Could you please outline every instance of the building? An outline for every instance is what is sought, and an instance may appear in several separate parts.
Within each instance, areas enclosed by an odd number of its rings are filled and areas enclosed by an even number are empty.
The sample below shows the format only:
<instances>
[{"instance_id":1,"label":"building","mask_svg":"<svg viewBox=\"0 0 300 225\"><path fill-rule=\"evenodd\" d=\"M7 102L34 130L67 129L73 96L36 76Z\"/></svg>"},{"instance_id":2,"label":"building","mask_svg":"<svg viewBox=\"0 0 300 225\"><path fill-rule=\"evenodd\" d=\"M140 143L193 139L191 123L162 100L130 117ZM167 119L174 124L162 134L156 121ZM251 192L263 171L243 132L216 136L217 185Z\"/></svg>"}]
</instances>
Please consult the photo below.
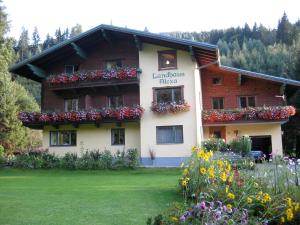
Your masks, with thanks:
<instances>
[{"instance_id":1,"label":"building","mask_svg":"<svg viewBox=\"0 0 300 225\"><path fill-rule=\"evenodd\" d=\"M13 66L10 71L15 74L40 82L42 86L42 112L30 113L22 112L19 116L25 126L43 130L43 146L58 155L62 155L68 152L80 152L87 149L92 150L97 149L101 150L108 149L114 152L136 147L140 152L142 165L152 165L151 152L155 154L154 166L171 166L178 165L190 154L192 146L200 144L204 139L214 135L229 141L237 136L249 135L253 140L254 147L282 154L281 124L287 121L295 112L293 107L285 106L284 96L293 94L300 85L298 81L222 66L219 60L219 51L217 46L118 27L105 25L101 25L92 29Z\"/></svg>"}]
</instances>

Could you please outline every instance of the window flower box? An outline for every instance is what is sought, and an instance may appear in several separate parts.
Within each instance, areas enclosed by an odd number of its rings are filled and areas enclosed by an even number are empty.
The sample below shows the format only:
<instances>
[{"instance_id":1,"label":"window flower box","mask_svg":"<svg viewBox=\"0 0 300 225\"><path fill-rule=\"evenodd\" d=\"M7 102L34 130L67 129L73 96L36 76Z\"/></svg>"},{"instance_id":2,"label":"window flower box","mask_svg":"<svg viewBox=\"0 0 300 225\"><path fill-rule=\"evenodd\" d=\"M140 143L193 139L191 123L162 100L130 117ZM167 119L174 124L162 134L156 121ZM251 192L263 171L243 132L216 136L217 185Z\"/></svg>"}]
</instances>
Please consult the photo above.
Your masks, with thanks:
<instances>
[{"instance_id":1,"label":"window flower box","mask_svg":"<svg viewBox=\"0 0 300 225\"><path fill-rule=\"evenodd\" d=\"M186 112L190 110L190 105L184 101L182 102L172 102L158 103L152 102L151 110L155 113L159 114L176 113L182 112Z\"/></svg>"},{"instance_id":2,"label":"window flower box","mask_svg":"<svg viewBox=\"0 0 300 225\"><path fill-rule=\"evenodd\" d=\"M204 123L223 122L236 121L245 120L249 121L254 120L269 120L273 121L280 120L287 120L291 116L295 115L296 109L292 106L270 106L268 107L251 107L238 109L220 110L203 110L202 114L202 118Z\"/></svg>"},{"instance_id":3,"label":"window flower box","mask_svg":"<svg viewBox=\"0 0 300 225\"><path fill-rule=\"evenodd\" d=\"M135 67L124 67L120 68L114 68L110 70L98 70L84 71L76 72L70 75L65 73L57 75L52 75L47 78L47 83L51 86L70 84L73 84L86 81L92 81L119 80L131 80L138 79L139 75L141 72L141 70Z\"/></svg>"},{"instance_id":4,"label":"window flower box","mask_svg":"<svg viewBox=\"0 0 300 225\"><path fill-rule=\"evenodd\" d=\"M108 108L104 108L99 110L83 111L65 112L60 112L58 113L54 112L50 113L26 112L20 112L17 117L24 123L22 124L39 123L45 125L45 124L66 123L76 123L95 122L99 123L106 120L122 121L125 120L136 120L141 118L143 114L144 110L141 106L128 107L126 106L115 109Z\"/></svg>"}]
</instances>

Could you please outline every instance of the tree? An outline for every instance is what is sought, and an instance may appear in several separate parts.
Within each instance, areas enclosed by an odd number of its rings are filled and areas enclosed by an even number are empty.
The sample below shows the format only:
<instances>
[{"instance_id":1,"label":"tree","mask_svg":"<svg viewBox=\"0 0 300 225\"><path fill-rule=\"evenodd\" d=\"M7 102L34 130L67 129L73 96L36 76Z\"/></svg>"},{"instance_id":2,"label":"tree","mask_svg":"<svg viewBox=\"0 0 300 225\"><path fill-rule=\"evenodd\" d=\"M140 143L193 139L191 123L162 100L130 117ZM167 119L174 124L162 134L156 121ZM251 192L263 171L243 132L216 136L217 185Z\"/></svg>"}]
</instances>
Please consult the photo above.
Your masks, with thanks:
<instances>
[{"instance_id":1,"label":"tree","mask_svg":"<svg viewBox=\"0 0 300 225\"><path fill-rule=\"evenodd\" d=\"M56 36L55 43L56 44L57 44L63 41L64 41L64 37L62 33L61 34L61 30L59 27L55 32L55 38Z\"/></svg>"},{"instance_id":2,"label":"tree","mask_svg":"<svg viewBox=\"0 0 300 225\"><path fill-rule=\"evenodd\" d=\"M32 42L33 40L32 49L32 55L38 54L40 51L39 45L40 43L40 38L39 33L37 27L35 27L32 35Z\"/></svg>"},{"instance_id":3,"label":"tree","mask_svg":"<svg viewBox=\"0 0 300 225\"><path fill-rule=\"evenodd\" d=\"M22 26L22 31L20 37L18 41L17 47L18 57L19 61L23 61L25 59L29 58L30 54L29 41L28 30L27 30L23 27Z\"/></svg>"},{"instance_id":4,"label":"tree","mask_svg":"<svg viewBox=\"0 0 300 225\"><path fill-rule=\"evenodd\" d=\"M0 49L0 118L0 125L1 129L0 136L0 144L4 146L5 151L13 151L17 149L21 149L30 144L30 130L22 126L21 122L17 119L17 113L20 111L34 111L38 110L38 106L34 99L28 93L22 86L17 83L12 81L11 76L8 71L9 66L13 61L14 57L14 53L13 48L14 42L12 39L5 37L6 33L9 29L7 18L4 8L0 0L0 38L1 42Z\"/></svg>"},{"instance_id":5,"label":"tree","mask_svg":"<svg viewBox=\"0 0 300 225\"><path fill-rule=\"evenodd\" d=\"M71 28L70 37L71 38L78 35L78 34L82 33L82 26L80 24L76 24L75 26Z\"/></svg>"},{"instance_id":6,"label":"tree","mask_svg":"<svg viewBox=\"0 0 300 225\"><path fill-rule=\"evenodd\" d=\"M53 37L50 36L49 33L46 35L46 38L42 45L42 49L44 50L49 48L55 45L55 41L54 41Z\"/></svg>"},{"instance_id":7,"label":"tree","mask_svg":"<svg viewBox=\"0 0 300 225\"><path fill-rule=\"evenodd\" d=\"M286 13L284 11L284 13L281 19L279 20L277 29L277 33L276 38L277 42L281 42L287 44L291 44L292 42L292 25L289 21Z\"/></svg>"}]
</instances>

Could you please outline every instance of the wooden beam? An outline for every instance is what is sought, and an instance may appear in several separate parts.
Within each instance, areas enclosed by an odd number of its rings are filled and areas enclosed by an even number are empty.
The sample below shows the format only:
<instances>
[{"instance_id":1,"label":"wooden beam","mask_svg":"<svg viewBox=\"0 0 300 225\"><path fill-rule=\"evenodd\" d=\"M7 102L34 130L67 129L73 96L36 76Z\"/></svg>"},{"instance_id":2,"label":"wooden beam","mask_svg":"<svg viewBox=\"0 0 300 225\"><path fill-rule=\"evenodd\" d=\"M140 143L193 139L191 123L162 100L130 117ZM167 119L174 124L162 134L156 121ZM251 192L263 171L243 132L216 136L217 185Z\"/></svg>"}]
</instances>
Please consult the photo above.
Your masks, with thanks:
<instances>
[{"instance_id":1,"label":"wooden beam","mask_svg":"<svg viewBox=\"0 0 300 225\"><path fill-rule=\"evenodd\" d=\"M111 39L107 33L104 29L101 29L102 36L108 43L112 45L112 43Z\"/></svg>"},{"instance_id":2,"label":"wooden beam","mask_svg":"<svg viewBox=\"0 0 300 225\"><path fill-rule=\"evenodd\" d=\"M72 124L74 128L78 128L79 127L79 123L74 123Z\"/></svg>"},{"instance_id":3,"label":"wooden beam","mask_svg":"<svg viewBox=\"0 0 300 225\"><path fill-rule=\"evenodd\" d=\"M117 127L121 127L122 126L122 122L116 122L116 125Z\"/></svg>"},{"instance_id":4,"label":"wooden beam","mask_svg":"<svg viewBox=\"0 0 300 225\"><path fill-rule=\"evenodd\" d=\"M237 82L238 86L241 86L242 82L242 74L238 74Z\"/></svg>"},{"instance_id":5,"label":"wooden beam","mask_svg":"<svg viewBox=\"0 0 300 225\"><path fill-rule=\"evenodd\" d=\"M142 51L143 45L143 44L137 36L138 35L133 35L135 43L136 46L139 51Z\"/></svg>"},{"instance_id":6,"label":"wooden beam","mask_svg":"<svg viewBox=\"0 0 300 225\"><path fill-rule=\"evenodd\" d=\"M76 44L73 42L71 44L76 53L79 57L83 59L87 59L87 55L85 51Z\"/></svg>"},{"instance_id":7,"label":"wooden beam","mask_svg":"<svg viewBox=\"0 0 300 225\"><path fill-rule=\"evenodd\" d=\"M287 84L282 84L280 87L280 93L281 95L285 95L286 85Z\"/></svg>"},{"instance_id":8,"label":"wooden beam","mask_svg":"<svg viewBox=\"0 0 300 225\"><path fill-rule=\"evenodd\" d=\"M53 127L57 129L59 129L59 125L57 124L52 124Z\"/></svg>"},{"instance_id":9,"label":"wooden beam","mask_svg":"<svg viewBox=\"0 0 300 225\"><path fill-rule=\"evenodd\" d=\"M45 78L46 76L46 72L42 69L34 65L30 64L26 64L32 72L33 74L41 78Z\"/></svg>"},{"instance_id":10,"label":"wooden beam","mask_svg":"<svg viewBox=\"0 0 300 225\"><path fill-rule=\"evenodd\" d=\"M189 46L189 50L191 57L192 61L195 62L196 61L195 52L192 46Z\"/></svg>"}]
</instances>

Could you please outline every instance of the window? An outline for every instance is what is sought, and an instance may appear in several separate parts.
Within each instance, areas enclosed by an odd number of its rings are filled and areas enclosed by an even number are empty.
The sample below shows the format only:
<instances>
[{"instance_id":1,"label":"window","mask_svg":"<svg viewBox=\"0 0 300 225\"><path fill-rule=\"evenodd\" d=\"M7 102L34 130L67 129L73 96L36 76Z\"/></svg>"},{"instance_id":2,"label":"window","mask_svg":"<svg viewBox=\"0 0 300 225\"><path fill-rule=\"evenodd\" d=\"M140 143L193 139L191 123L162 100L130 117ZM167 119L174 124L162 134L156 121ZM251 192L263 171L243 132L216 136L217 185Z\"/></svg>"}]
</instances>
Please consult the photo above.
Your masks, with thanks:
<instances>
[{"instance_id":1,"label":"window","mask_svg":"<svg viewBox=\"0 0 300 225\"><path fill-rule=\"evenodd\" d=\"M176 103L183 101L183 85L182 87L166 88L155 88L154 91L154 101L158 103L163 103L178 102Z\"/></svg>"},{"instance_id":2,"label":"window","mask_svg":"<svg viewBox=\"0 0 300 225\"><path fill-rule=\"evenodd\" d=\"M176 126L157 126L156 129L156 140L157 144L172 144L183 143L183 127L182 125L178 125Z\"/></svg>"},{"instance_id":3,"label":"window","mask_svg":"<svg viewBox=\"0 0 300 225\"><path fill-rule=\"evenodd\" d=\"M65 65L65 73L68 74L72 74L78 71L79 69L79 65Z\"/></svg>"},{"instance_id":4,"label":"window","mask_svg":"<svg viewBox=\"0 0 300 225\"><path fill-rule=\"evenodd\" d=\"M221 131L214 131L213 133L213 137L216 138L221 138Z\"/></svg>"},{"instance_id":5,"label":"window","mask_svg":"<svg viewBox=\"0 0 300 225\"><path fill-rule=\"evenodd\" d=\"M108 96L108 107L112 108L116 108L124 106L123 105L123 96Z\"/></svg>"},{"instance_id":6,"label":"window","mask_svg":"<svg viewBox=\"0 0 300 225\"><path fill-rule=\"evenodd\" d=\"M212 79L212 84L215 85L221 85L222 83L222 77L218 76L214 76Z\"/></svg>"},{"instance_id":7,"label":"window","mask_svg":"<svg viewBox=\"0 0 300 225\"><path fill-rule=\"evenodd\" d=\"M213 105L213 109L224 109L224 98L222 97L216 97L215 99L214 97L212 101Z\"/></svg>"},{"instance_id":8,"label":"window","mask_svg":"<svg viewBox=\"0 0 300 225\"><path fill-rule=\"evenodd\" d=\"M125 129L123 128L120 128L116 129L111 129L111 144L114 145L124 145L125 143Z\"/></svg>"},{"instance_id":9,"label":"window","mask_svg":"<svg viewBox=\"0 0 300 225\"><path fill-rule=\"evenodd\" d=\"M65 112L76 111L78 111L78 99L65 99Z\"/></svg>"},{"instance_id":10,"label":"window","mask_svg":"<svg viewBox=\"0 0 300 225\"><path fill-rule=\"evenodd\" d=\"M240 97L239 98L239 103L241 108L251 107L255 107L256 103L255 102L255 96L242 96Z\"/></svg>"},{"instance_id":11,"label":"window","mask_svg":"<svg viewBox=\"0 0 300 225\"><path fill-rule=\"evenodd\" d=\"M117 59L113 60L109 60L105 61L105 69L110 70L113 68L123 67L122 66L122 60L120 59Z\"/></svg>"},{"instance_id":12,"label":"window","mask_svg":"<svg viewBox=\"0 0 300 225\"><path fill-rule=\"evenodd\" d=\"M159 70L166 70L173 69L177 69L177 55L175 50L168 50L164 51L159 51L158 54L158 60Z\"/></svg>"},{"instance_id":13,"label":"window","mask_svg":"<svg viewBox=\"0 0 300 225\"><path fill-rule=\"evenodd\" d=\"M50 146L76 146L76 131L50 131Z\"/></svg>"}]
</instances>

